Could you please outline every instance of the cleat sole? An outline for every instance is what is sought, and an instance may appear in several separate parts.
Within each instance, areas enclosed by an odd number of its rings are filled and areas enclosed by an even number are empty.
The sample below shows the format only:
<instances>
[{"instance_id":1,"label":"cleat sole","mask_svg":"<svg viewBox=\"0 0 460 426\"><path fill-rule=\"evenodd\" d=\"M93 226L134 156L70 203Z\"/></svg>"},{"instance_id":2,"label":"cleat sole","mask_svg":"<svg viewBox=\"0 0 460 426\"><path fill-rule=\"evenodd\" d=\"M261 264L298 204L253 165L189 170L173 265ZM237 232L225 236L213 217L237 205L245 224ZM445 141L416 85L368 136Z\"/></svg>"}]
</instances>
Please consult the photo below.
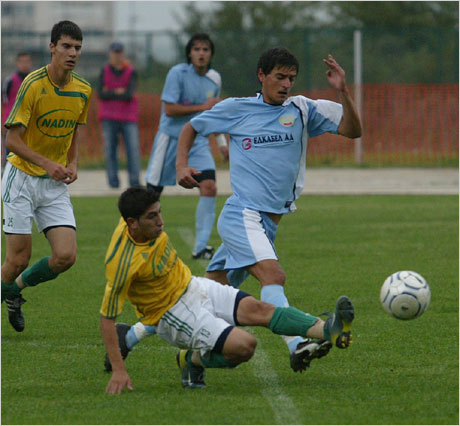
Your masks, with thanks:
<instances>
[{"instance_id":1,"label":"cleat sole","mask_svg":"<svg viewBox=\"0 0 460 426\"><path fill-rule=\"evenodd\" d=\"M338 329L331 333L331 337L332 343L340 349L344 349L352 345L352 339L351 326L354 319L354 310L353 305L350 299L345 296L341 296L338 300L336 305L335 316L338 317Z\"/></svg>"}]
</instances>

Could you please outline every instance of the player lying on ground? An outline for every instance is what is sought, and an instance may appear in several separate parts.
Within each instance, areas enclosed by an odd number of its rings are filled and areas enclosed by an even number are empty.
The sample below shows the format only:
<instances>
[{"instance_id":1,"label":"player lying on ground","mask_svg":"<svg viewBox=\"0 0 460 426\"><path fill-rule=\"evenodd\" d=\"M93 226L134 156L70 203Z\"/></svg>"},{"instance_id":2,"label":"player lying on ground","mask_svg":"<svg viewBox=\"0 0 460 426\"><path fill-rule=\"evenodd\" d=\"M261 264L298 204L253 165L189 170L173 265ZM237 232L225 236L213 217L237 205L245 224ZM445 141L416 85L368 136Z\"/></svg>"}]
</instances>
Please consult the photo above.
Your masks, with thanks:
<instances>
[{"instance_id":1,"label":"player lying on ground","mask_svg":"<svg viewBox=\"0 0 460 426\"><path fill-rule=\"evenodd\" d=\"M106 370L113 372L106 389L107 393L120 393L126 387L133 389L123 361L134 345L144 338L156 333L167 342L182 349L177 355L177 360L182 376L182 386L189 388L205 387L204 368L231 368L250 359L254 353L257 342L255 337L237 326L265 326L276 334L308 336L320 339L316 345L311 347L310 359L321 357L334 344L340 348L347 348L351 343L351 325L354 315L353 305L348 297L343 296L338 299L334 313L325 321L292 307L278 307L258 300L242 291L205 278L193 277L190 270L180 259L163 229L164 224L157 193L151 188L131 187L120 196L118 206L122 216L113 234L105 259L107 283L101 309L100 325L107 352L105 364ZM126 324L115 324L115 318L121 313L125 298L133 304L140 321L131 327Z\"/></svg>"}]
</instances>

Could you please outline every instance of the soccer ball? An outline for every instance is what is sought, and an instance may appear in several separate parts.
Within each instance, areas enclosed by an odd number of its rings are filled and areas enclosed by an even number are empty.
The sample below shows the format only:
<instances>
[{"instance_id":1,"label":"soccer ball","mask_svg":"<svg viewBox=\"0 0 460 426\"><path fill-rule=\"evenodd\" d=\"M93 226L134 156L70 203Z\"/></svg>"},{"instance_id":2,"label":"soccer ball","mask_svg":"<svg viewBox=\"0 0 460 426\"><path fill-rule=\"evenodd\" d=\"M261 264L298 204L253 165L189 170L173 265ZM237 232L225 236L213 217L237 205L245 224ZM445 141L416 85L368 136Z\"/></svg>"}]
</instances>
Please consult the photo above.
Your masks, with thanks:
<instances>
[{"instance_id":1,"label":"soccer ball","mask_svg":"<svg viewBox=\"0 0 460 426\"><path fill-rule=\"evenodd\" d=\"M399 271L389 276L383 284L380 293L380 301L385 311L396 318L404 320L408 320L416 318L422 315L429 305L431 294L429 286L426 280L418 273L411 271Z\"/></svg>"}]
</instances>

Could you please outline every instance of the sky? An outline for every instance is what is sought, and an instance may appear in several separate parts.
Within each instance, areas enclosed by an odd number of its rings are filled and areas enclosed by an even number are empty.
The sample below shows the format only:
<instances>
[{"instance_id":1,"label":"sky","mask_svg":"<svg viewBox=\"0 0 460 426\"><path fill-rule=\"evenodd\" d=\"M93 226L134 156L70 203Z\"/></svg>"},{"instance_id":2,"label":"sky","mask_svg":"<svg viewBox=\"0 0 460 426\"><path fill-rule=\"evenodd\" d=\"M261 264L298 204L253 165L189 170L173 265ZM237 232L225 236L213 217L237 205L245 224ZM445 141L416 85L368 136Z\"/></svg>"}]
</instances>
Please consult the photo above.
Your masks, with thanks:
<instances>
[{"instance_id":1,"label":"sky","mask_svg":"<svg viewBox=\"0 0 460 426\"><path fill-rule=\"evenodd\" d=\"M117 1L115 9L115 29L121 31L130 29L135 25L138 30L154 31L157 30L176 30L181 29L173 14L175 13L182 17L184 16L184 6L189 2L179 1ZM212 7L214 2L197 1L196 4L199 8L206 9Z\"/></svg>"}]
</instances>

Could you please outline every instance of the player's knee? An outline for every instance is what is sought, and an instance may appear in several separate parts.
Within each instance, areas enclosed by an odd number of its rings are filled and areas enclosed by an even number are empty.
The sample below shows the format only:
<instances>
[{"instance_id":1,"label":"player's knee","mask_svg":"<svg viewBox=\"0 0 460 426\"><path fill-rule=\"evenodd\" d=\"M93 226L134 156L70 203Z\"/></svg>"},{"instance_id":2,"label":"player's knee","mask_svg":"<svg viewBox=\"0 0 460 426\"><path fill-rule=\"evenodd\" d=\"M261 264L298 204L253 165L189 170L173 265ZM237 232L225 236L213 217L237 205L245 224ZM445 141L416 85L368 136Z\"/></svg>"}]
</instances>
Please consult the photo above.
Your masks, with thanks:
<instances>
[{"instance_id":1,"label":"player's knee","mask_svg":"<svg viewBox=\"0 0 460 426\"><path fill-rule=\"evenodd\" d=\"M76 260L76 252L72 250L63 250L63 251L56 253L50 261L50 265L53 265L52 269L57 273L63 272L73 266Z\"/></svg>"},{"instance_id":2,"label":"player's knee","mask_svg":"<svg viewBox=\"0 0 460 426\"><path fill-rule=\"evenodd\" d=\"M14 256L7 256L5 260L5 262L8 266L8 267L15 272L12 273L16 276L17 276L23 272L27 267L29 263L30 259L30 255L26 253L19 253L21 254L17 254Z\"/></svg>"},{"instance_id":3,"label":"player's knee","mask_svg":"<svg viewBox=\"0 0 460 426\"><path fill-rule=\"evenodd\" d=\"M251 306L250 310L254 325L266 325L272 317L274 309L274 306L268 303L255 299Z\"/></svg>"},{"instance_id":4,"label":"player's knee","mask_svg":"<svg viewBox=\"0 0 460 426\"><path fill-rule=\"evenodd\" d=\"M277 261L271 260L267 260L256 263L247 269L249 273L254 276L258 279L262 286L267 285L273 284L284 285L286 278L286 274Z\"/></svg>"},{"instance_id":5,"label":"player's knee","mask_svg":"<svg viewBox=\"0 0 460 426\"><path fill-rule=\"evenodd\" d=\"M249 334L244 338L246 339L241 339L238 349L238 362L245 362L249 361L252 357L254 355L257 344L257 339L253 336Z\"/></svg>"},{"instance_id":6,"label":"player's knee","mask_svg":"<svg viewBox=\"0 0 460 426\"><path fill-rule=\"evenodd\" d=\"M269 326L268 325L272 316L273 316L274 306L268 303L259 300L252 297L245 297L241 302L237 313L238 317L237 318L239 323L243 325Z\"/></svg>"}]
</instances>

